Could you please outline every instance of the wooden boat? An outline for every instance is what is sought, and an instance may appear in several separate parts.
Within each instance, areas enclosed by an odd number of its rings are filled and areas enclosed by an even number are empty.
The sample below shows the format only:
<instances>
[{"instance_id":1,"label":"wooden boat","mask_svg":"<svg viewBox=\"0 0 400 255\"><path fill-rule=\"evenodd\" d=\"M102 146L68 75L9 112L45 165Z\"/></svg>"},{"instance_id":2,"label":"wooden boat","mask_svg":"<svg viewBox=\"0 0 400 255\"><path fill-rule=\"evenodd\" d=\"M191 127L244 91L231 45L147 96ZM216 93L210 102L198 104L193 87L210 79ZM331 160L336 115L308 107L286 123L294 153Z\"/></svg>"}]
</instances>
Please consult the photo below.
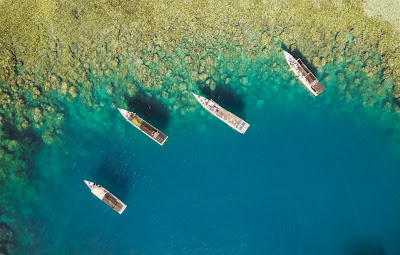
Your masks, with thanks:
<instances>
[{"instance_id":1,"label":"wooden boat","mask_svg":"<svg viewBox=\"0 0 400 255\"><path fill-rule=\"evenodd\" d=\"M295 59L292 55L285 51L283 51L287 62L289 65L291 69L297 77L304 85L308 90L316 96L317 96L322 92L325 90L325 89L318 80L304 64L300 59Z\"/></svg>"},{"instance_id":2,"label":"wooden boat","mask_svg":"<svg viewBox=\"0 0 400 255\"><path fill-rule=\"evenodd\" d=\"M161 145L163 145L167 139L169 137L145 121L136 114L123 109L117 108L127 121L137 128L149 137Z\"/></svg>"},{"instance_id":3,"label":"wooden boat","mask_svg":"<svg viewBox=\"0 0 400 255\"><path fill-rule=\"evenodd\" d=\"M205 109L218 118L224 122L237 131L243 134L246 132L250 125L235 115L221 107L217 103L212 100L207 99L201 96L192 93L193 95L196 99Z\"/></svg>"},{"instance_id":4,"label":"wooden boat","mask_svg":"<svg viewBox=\"0 0 400 255\"><path fill-rule=\"evenodd\" d=\"M109 206L114 210L120 214L122 214L125 209L126 209L127 205L126 205L120 200L107 190L100 185L89 181L83 180L90 189L93 194Z\"/></svg>"}]
</instances>

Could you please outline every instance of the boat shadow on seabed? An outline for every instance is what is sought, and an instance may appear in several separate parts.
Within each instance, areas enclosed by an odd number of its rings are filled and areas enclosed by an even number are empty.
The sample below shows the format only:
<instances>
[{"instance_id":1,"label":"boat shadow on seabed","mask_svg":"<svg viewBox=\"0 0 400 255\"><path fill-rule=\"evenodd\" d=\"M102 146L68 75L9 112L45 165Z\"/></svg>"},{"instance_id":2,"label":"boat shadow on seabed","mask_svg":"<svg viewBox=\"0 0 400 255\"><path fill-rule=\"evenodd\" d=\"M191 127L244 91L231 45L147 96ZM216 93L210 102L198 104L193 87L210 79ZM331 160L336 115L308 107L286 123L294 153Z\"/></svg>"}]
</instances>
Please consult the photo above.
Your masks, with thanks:
<instances>
[{"instance_id":1,"label":"boat shadow on seabed","mask_svg":"<svg viewBox=\"0 0 400 255\"><path fill-rule=\"evenodd\" d=\"M101 160L92 177L91 178L108 190L121 200L121 201L126 202L127 200L128 194L131 187L131 183L135 177L130 170L126 167L130 165L123 160L115 158L120 156L113 153L106 153ZM120 155L122 157L124 156Z\"/></svg>"},{"instance_id":2,"label":"boat shadow on seabed","mask_svg":"<svg viewBox=\"0 0 400 255\"><path fill-rule=\"evenodd\" d=\"M167 107L164 105L154 97L150 97L144 91L138 91L135 97L124 96L128 106L128 110L136 113L140 117L144 119L147 122L156 127L163 132L167 128L169 121L170 117L170 113Z\"/></svg>"}]
</instances>

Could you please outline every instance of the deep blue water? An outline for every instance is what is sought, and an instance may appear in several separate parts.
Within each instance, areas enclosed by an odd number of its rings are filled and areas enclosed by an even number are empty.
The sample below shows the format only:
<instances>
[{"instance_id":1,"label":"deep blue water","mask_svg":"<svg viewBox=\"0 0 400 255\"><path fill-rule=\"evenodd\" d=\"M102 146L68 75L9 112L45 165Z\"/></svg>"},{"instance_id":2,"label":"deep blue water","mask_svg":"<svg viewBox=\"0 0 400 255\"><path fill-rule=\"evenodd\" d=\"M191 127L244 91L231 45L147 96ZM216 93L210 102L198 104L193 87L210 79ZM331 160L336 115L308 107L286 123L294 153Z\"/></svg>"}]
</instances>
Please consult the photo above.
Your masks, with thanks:
<instances>
[{"instance_id":1,"label":"deep blue water","mask_svg":"<svg viewBox=\"0 0 400 255\"><path fill-rule=\"evenodd\" d=\"M77 123L74 119L75 112L71 110L66 130L67 138L62 148L45 147L36 159L36 182L34 186L38 196L34 202L36 236L42 241L32 253L39 254L286 254L400 254L400 175L397 149L386 132L362 111L356 112L341 110L333 104L323 104L329 94L312 99L305 90L299 89L297 101L292 103L283 95L266 96L264 105L258 108L253 99L243 97L245 118L251 125L246 134L239 134L198 106L195 111L184 116L171 116L163 131L170 136L164 146L159 146L124 120L117 110L86 112L88 121ZM119 215L91 194L83 179L95 181L111 191L128 205L124 213ZM76 112L86 110L72 107Z\"/></svg>"}]
</instances>

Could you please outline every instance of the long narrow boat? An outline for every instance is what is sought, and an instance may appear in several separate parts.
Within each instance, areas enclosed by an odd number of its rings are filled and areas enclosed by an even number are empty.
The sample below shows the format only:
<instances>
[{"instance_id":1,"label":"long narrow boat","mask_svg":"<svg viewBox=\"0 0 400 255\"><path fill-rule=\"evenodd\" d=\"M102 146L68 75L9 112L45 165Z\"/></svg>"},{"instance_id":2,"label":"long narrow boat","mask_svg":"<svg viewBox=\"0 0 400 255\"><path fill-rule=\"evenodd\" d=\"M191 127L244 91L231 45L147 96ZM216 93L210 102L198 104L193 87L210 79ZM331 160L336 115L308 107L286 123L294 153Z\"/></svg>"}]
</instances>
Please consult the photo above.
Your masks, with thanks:
<instances>
[{"instance_id":1,"label":"long narrow boat","mask_svg":"<svg viewBox=\"0 0 400 255\"><path fill-rule=\"evenodd\" d=\"M306 88L316 96L317 96L322 92L325 90L325 89L318 80L304 64L300 59L295 59L292 55L285 51L283 51L287 62L292 70L299 80L303 83Z\"/></svg>"},{"instance_id":2,"label":"long narrow boat","mask_svg":"<svg viewBox=\"0 0 400 255\"><path fill-rule=\"evenodd\" d=\"M149 137L161 145L163 145L167 139L169 137L145 121L136 114L137 113L130 112L126 110L118 108L118 109L127 121L137 128Z\"/></svg>"},{"instance_id":3,"label":"long narrow boat","mask_svg":"<svg viewBox=\"0 0 400 255\"><path fill-rule=\"evenodd\" d=\"M197 100L205 109L218 118L224 122L237 131L243 134L246 132L250 125L235 115L221 107L217 103L212 100L207 99L201 96L192 93L193 95Z\"/></svg>"},{"instance_id":4,"label":"long narrow boat","mask_svg":"<svg viewBox=\"0 0 400 255\"><path fill-rule=\"evenodd\" d=\"M120 200L107 190L100 185L89 181L83 180L90 189L93 194L109 206L114 210L120 214L122 214L125 209L126 209L127 205L126 205Z\"/></svg>"}]
</instances>

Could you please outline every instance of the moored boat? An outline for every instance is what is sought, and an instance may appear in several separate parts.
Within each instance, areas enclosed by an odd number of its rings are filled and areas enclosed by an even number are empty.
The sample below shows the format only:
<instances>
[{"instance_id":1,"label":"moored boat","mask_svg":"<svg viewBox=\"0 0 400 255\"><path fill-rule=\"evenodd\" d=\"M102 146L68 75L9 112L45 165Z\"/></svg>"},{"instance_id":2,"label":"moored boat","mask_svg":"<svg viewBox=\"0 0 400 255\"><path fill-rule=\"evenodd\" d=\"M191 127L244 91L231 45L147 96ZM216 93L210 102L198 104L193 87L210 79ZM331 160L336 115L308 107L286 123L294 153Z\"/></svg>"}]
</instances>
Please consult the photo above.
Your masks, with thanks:
<instances>
[{"instance_id":1,"label":"moored boat","mask_svg":"<svg viewBox=\"0 0 400 255\"><path fill-rule=\"evenodd\" d=\"M192 93L193 95L196 99L205 109L218 118L224 122L237 131L243 134L246 132L250 125L238 117L220 106L215 102L214 101Z\"/></svg>"},{"instance_id":2,"label":"moored boat","mask_svg":"<svg viewBox=\"0 0 400 255\"><path fill-rule=\"evenodd\" d=\"M118 108L118 109L127 121L137 128L149 137L161 145L163 145L167 139L169 137L145 121L136 114L137 113L130 112L126 110Z\"/></svg>"},{"instance_id":3,"label":"moored boat","mask_svg":"<svg viewBox=\"0 0 400 255\"><path fill-rule=\"evenodd\" d=\"M127 205L126 205L120 200L107 190L100 185L89 181L83 180L90 189L93 194L109 206L114 210L120 214L122 214L125 209L126 209Z\"/></svg>"},{"instance_id":4,"label":"moored boat","mask_svg":"<svg viewBox=\"0 0 400 255\"><path fill-rule=\"evenodd\" d=\"M285 51L283 51L287 62L289 65L291 69L297 77L304 85L308 90L316 96L317 96L322 92L325 90L325 89L318 80L304 64L300 59L295 59L292 55Z\"/></svg>"}]
</instances>

